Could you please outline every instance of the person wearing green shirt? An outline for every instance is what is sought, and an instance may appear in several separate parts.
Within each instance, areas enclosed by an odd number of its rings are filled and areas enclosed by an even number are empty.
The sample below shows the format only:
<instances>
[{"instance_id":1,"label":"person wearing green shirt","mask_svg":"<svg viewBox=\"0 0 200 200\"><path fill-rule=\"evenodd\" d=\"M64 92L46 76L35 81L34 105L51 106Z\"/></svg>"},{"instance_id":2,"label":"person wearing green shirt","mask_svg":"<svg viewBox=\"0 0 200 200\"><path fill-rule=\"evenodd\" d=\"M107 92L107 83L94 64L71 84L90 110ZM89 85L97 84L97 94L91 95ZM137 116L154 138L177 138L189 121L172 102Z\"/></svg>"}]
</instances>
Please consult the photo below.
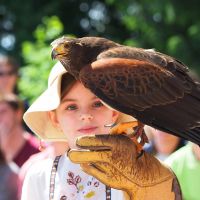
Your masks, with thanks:
<instances>
[{"instance_id":1,"label":"person wearing green shirt","mask_svg":"<svg viewBox=\"0 0 200 200\"><path fill-rule=\"evenodd\" d=\"M198 145L189 142L188 144L175 152L165 160L165 163L169 165L176 175L179 181L181 187L183 198L185 200L200 200L200 148Z\"/></svg>"}]
</instances>

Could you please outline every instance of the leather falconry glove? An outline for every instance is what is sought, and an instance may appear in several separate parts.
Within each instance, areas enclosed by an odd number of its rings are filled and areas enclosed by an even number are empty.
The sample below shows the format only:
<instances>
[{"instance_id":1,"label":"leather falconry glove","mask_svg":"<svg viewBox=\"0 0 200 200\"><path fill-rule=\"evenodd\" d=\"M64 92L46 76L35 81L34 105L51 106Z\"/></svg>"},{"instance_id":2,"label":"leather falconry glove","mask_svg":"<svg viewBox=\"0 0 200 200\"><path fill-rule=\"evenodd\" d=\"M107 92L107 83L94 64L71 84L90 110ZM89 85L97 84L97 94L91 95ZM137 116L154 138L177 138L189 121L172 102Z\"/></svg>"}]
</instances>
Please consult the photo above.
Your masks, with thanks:
<instances>
[{"instance_id":1,"label":"leather falconry glove","mask_svg":"<svg viewBox=\"0 0 200 200\"><path fill-rule=\"evenodd\" d=\"M136 145L132 142L130 138L124 135L98 135L94 136L89 136L79 137L77 140L77 146L81 148L80 150L71 150L67 153L72 162L81 164L83 171L95 177L108 186L127 192L131 200L151 200L149 199L158 200L181 200L181 193L179 184L175 175L170 169L153 156L145 152L139 157L137 153Z\"/></svg>"}]
</instances>

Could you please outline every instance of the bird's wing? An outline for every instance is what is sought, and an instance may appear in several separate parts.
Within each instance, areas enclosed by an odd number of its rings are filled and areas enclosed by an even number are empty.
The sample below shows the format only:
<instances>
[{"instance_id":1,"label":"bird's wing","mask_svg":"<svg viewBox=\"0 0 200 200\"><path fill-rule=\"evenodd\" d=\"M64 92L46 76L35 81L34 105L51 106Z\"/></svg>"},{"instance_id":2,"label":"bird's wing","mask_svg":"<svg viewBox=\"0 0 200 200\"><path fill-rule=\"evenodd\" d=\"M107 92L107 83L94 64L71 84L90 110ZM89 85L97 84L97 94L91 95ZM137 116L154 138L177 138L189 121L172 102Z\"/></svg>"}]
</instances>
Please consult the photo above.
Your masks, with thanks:
<instances>
[{"instance_id":1,"label":"bird's wing","mask_svg":"<svg viewBox=\"0 0 200 200\"><path fill-rule=\"evenodd\" d=\"M164 68L172 72L178 71L183 73L188 72L188 67L180 61L167 55L161 53L156 51L153 49L146 49L131 47L126 46L122 46L120 47L115 47L106 51L105 51L98 55L97 60L101 59L110 58L119 58L134 59L138 60L145 61L155 64Z\"/></svg>"},{"instance_id":2,"label":"bird's wing","mask_svg":"<svg viewBox=\"0 0 200 200\"><path fill-rule=\"evenodd\" d=\"M143 123L180 137L181 137L194 142L200 145L200 108L199 104L200 100L200 87L190 80L181 68L174 73L161 66L145 61L123 58L102 58L83 68L80 74L80 79L86 87L87 87L97 96L110 106L124 113L131 115Z\"/></svg>"},{"instance_id":3,"label":"bird's wing","mask_svg":"<svg viewBox=\"0 0 200 200\"><path fill-rule=\"evenodd\" d=\"M80 78L86 87L87 87L100 97L103 95L114 102L126 105L131 109L142 111L153 106L166 105L175 102L179 99L184 97L185 93L190 92L192 86L188 82L177 77L170 71L163 67L146 61L142 61L133 59L121 58L102 58L85 67L80 74Z\"/></svg>"}]
</instances>

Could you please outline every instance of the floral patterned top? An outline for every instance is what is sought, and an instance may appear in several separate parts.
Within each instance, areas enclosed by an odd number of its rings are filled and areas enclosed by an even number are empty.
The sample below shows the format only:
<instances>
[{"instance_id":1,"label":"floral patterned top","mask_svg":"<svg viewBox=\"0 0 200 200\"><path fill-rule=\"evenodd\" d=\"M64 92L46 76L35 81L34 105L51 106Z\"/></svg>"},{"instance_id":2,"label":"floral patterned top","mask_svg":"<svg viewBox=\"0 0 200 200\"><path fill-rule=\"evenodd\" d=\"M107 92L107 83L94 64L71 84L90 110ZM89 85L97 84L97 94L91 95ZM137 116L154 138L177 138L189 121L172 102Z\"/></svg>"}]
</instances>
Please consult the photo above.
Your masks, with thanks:
<instances>
[{"instance_id":1,"label":"floral patterned top","mask_svg":"<svg viewBox=\"0 0 200 200\"><path fill-rule=\"evenodd\" d=\"M53 200L106 200L106 186L95 178L89 175L82 171L79 164L75 164L70 161L64 154L59 161L55 179L54 196ZM49 200L50 181L51 171L53 163L53 159L48 159L35 163L28 172L25 178L22 190L22 196L21 200ZM126 198L124 192L119 190L111 189L111 200L125 200Z\"/></svg>"}]
</instances>

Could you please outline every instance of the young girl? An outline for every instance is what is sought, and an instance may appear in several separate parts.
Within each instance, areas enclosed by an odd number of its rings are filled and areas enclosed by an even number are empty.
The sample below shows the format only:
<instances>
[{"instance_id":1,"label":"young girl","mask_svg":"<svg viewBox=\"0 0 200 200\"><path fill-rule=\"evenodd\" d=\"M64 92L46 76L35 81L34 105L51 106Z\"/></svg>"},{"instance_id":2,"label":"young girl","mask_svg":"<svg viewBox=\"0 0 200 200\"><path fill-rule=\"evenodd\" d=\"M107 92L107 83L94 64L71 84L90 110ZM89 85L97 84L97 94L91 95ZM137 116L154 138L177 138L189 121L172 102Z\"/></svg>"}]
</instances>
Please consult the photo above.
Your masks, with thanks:
<instances>
[{"instance_id":1,"label":"young girl","mask_svg":"<svg viewBox=\"0 0 200 200\"><path fill-rule=\"evenodd\" d=\"M138 158L136 154L136 146L127 136L121 136L115 142L113 148L114 154L106 158L113 163L110 167L107 163L98 163L101 167L100 174L90 173L99 178L97 179L87 173L94 171L89 164L85 174L81 169L77 158L81 160L85 154L82 152L75 157L72 151L69 152L70 160L67 154L57 157L53 160L49 159L36 163L28 172L25 178L22 193L22 200L82 200L86 199L93 200L115 200L136 199L144 200L151 199L160 199L160 195L163 195L162 200L170 200L175 199L174 191L178 191L177 187L173 188L176 183L173 174L157 160L151 156L145 153ZM98 135L105 136L104 134L109 133L108 125L115 123L133 121L132 117L125 115L105 106L97 97L76 80L58 63L53 68L50 74L48 82L48 88L32 105L24 115L24 119L31 129L41 138L45 140L66 140L70 149L77 149L76 140L79 136ZM114 172L110 176L105 173L101 173L101 168L109 171L110 173L114 167ZM117 190L109 187L101 182L119 189L123 189L126 193L121 190ZM100 151L100 160L105 151ZM94 160L89 155L88 160L89 158L92 164ZM108 141L112 143L114 138ZM70 150L66 146L66 151ZM78 164L73 163L71 159ZM108 178L104 180L103 176ZM96 143L92 144L96 147Z\"/></svg>"},{"instance_id":2,"label":"young girl","mask_svg":"<svg viewBox=\"0 0 200 200\"><path fill-rule=\"evenodd\" d=\"M48 89L33 103L24 116L24 120L33 131L41 138L45 140L67 140L68 144L70 148L77 148L75 144L77 136L100 134L104 134L109 132L109 128L104 125L109 125L117 121L127 121L134 120L132 117L122 114L103 105L100 100L80 83L73 78L61 65L59 62L53 68L50 74L48 82ZM24 182L22 194L22 200L38 200L57 199L62 200L66 199L73 200L83 199L98 200L108 199L106 196L108 192L108 188L98 180L82 171L79 165L71 162L65 154L53 163L56 170L52 169L53 160L49 159L36 163L28 172ZM116 199L122 200L124 195L122 191L111 189L111 193L112 199L118 200Z\"/></svg>"}]
</instances>

